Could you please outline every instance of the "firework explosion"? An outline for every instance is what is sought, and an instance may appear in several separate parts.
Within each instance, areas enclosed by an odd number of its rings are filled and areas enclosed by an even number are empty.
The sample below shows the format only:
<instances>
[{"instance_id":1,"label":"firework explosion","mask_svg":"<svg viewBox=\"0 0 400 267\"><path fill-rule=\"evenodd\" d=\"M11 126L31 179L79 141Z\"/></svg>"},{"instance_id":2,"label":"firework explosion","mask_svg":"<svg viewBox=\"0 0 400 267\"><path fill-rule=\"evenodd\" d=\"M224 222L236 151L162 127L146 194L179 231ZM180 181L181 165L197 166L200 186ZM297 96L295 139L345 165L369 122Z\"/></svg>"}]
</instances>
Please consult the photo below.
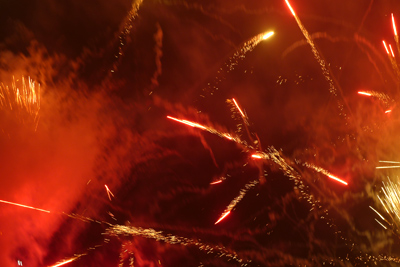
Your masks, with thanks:
<instances>
[{"instance_id":1,"label":"firework explosion","mask_svg":"<svg viewBox=\"0 0 400 267\"><path fill-rule=\"evenodd\" d=\"M396 266L400 263L399 204L399 142L396 134L400 129L398 108L400 77L399 57L400 48L396 25L399 16L400 4L390 1L351 3L347 1L219 1L108 1L56 3L35 0L21 2L26 9L11 1L1 9L0 52L0 129L2 184L0 190L0 266L370 266Z\"/></svg>"}]
</instances>

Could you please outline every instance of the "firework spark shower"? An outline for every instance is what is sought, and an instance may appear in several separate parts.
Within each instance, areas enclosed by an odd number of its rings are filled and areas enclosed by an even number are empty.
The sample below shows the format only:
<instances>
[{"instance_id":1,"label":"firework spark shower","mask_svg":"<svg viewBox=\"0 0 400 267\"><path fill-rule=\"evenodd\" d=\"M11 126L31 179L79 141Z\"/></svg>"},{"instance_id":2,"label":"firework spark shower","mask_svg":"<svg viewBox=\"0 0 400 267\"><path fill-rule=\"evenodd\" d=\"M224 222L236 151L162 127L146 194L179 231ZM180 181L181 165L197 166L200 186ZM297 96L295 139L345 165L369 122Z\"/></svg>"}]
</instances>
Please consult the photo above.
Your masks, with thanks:
<instances>
[{"instance_id":1,"label":"firework spark shower","mask_svg":"<svg viewBox=\"0 0 400 267\"><path fill-rule=\"evenodd\" d=\"M140 0L52 1L3 1L0 6L0 266L356 266L398 266L400 260L398 218L399 161L400 102L399 45L396 24L400 19L400 4L396 1L255 1L144 1Z\"/></svg>"}]
</instances>

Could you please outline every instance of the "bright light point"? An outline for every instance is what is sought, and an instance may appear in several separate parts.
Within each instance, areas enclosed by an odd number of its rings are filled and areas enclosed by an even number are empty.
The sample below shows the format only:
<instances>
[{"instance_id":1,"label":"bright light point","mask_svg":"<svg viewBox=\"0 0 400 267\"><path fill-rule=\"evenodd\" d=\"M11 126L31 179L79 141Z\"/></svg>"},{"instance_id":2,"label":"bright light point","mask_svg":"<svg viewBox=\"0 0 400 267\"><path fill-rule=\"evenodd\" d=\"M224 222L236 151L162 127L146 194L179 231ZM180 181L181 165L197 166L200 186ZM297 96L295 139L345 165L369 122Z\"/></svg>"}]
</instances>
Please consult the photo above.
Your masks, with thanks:
<instances>
[{"instance_id":1,"label":"bright light point","mask_svg":"<svg viewBox=\"0 0 400 267\"><path fill-rule=\"evenodd\" d=\"M199 128L205 130L207 130L207 128L199 124L185 120L181 120L170 116L167 116L167 118L173 120L187 125L192 127Z\"/></svg>"},{"instance_id":2,"label":"bright light point","mask_svg":"<svg viewBox=\"0 0 400 267\"><path fill-rule=\"evenodd\" d=\"M358 94L368 96L372 96L372 94L366 92L360 91L359 90Z\"/></svg>"},{"instance_id":3,"label":"bright light point","mask_svg":"<svg viewBox=\"0 0 400 267\"><path fill-rule=\"evenodd\" d=\"M18 262L17 260L18 266L23 266L22 261L18 260Z\"/></svg>"},{"instance_id":4,"label":"bright light point","mask_svg":"<svg viewBox=\"0 0 400 267\"><path fill-rule=\"evenodd\" d=\"M341 183L345 185L348 185L348 183L342 180L341 179L329 174L328 177Z\"/></svg>"},{"instance_id":5,"label":"bright light point","mask_svg":"<svg viewBox=\"0 0 400 267\"><path fill-rule=\"evenodd\" d=\"M296 16L295 13L288 0L285 0L285 1L291 12L293 16Z\"/></svg>"},{"instance_id":6,"label":"bright light point","mask_svg":"<svg viewBox=\"0 0 400 267\"><path fill-rule=\"evenodd\" d=\"M222 183L222 180L220 180L210 183L210 185L214 185L217 184Z\"/></svg>"},{"instance_id":7,"label":"bright light point","mask_svg":"<svg viewBox=\"0 0 400 267\"><path fill-rule=\"evenodd\" d=\"M59 263L57 263L54 265L48 267L56 267L65 265L75 260L77 258L73 258Z\"/></svg>"},{"instance_id":8,"label":"bright light point","mask_svg":"<svg viewBox=\"0 0 400 267\"><path fill-rule=\"evenodd\" d=\"M397 36L397 32L394 18L393 13L391 14L392 18L392 21L394 33L395 36Z\"/></svg>"},{"instance_id":9,"label":"bright light point","mask_svg":"<svg viewBox=\"0 0 400 267\"><path fill-rule=\"evenodd\" d=\"M265 40L272 36L273 34L274 36L274 32L272 31L269 32L263 35L262 39Z\"/></svg>"},{"instance_id":10,"label":"bright light point","mask_svg":"<svg viewBox=\"0 0 400 267\"><path fill-rule=\"evenodd\" d=\"M386 44L384 40L382 41L386 51L389 56L389 51Z\"/></svg>"},{"instance_id":11,"label":"bright light point","mask_svg":"<svg viewBox=\"0 0 400 267\"><path fill-rule=\"evenodd\" d=\"M230 211L228 211L224 213L215 223L215 225L222 221L222 220L230 214Z\"/></svg>"},{"instance_id":12,"label":"bright light point","mask_svg":"<svg viewBox=\"0 0 400 267\"><path fill-rule=\"evenodd\" d=\"M385 113L387 114L393 111L391 110L386 110Z\"/></svg>"},{"instance_id":13,"label":"bright light point","mask_svg":"<svg viewBox=\"0 0 400 267\"><path fill-rule=\"evenodd\" d=\"M115 197L106 184L105 185L106 191L108 196L111 202L111 196L114 197Z\"/></svg>"},{"instance_id":14,"label":"bright light point","mask_svg":"<svg viewBox=\"0 0 400 267\"><path fill-rule=\"evenodd\" d=\"M252 154L251 157L254 158L258 159L262 159L262 156L259 154Z\"/></svg>"},{"instance_id":15,"label":"bright light point","mask_svg":"<svg viewBox=\"0 0 400 267\"><path fill-rule=\"evenodd\" d=\"M245 116L243 112L242 111L234 98L232 98L233 101L239 111L243 118L245 118Z\"/></svg>"}]
</instances>

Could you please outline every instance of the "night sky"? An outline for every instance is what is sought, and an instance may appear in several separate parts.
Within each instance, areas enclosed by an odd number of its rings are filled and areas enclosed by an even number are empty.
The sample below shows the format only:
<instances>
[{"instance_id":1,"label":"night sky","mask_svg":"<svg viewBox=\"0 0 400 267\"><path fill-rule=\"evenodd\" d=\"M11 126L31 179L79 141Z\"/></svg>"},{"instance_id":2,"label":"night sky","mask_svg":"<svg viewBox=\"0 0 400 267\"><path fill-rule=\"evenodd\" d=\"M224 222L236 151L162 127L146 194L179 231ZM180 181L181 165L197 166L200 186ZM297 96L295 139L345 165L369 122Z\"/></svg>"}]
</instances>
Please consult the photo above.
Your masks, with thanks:
<instances>
[{"instance_id":1,"label":"night sky","mask_svg":"<svg viewBox=\"0 0 400 267\"><path fill-rule=\"evenodd\" d=\"M261 1L255 0L152 1L2 0L0 6L0 266L53 266L65 260L74 260L64 266L396 266L400 263L400 219L390 217L377 197L385 198L381 188L389 180L398 184L398 169L375 169L383 160L400 161L399 149L400 113L396 102L400 99L400 52L394 39L391 12L400 28L400 3L396 1L342 1L292 0L291 4L316 48L316 55L284 0ZM22 88L28 86L29 79L33 82L41 102L30 103ZM167 116L199 123L210 131L192 127L167 118ZM382 39L392 46L395 58L387 56ZM215 224L235 199L235 204L226 218ZM7 201L42 209L35 210L2 202ZM347 182L342 184L328 177L327 172ZM263 33L272 31L274 35L265 40L260 40ZM244 118L233 102L233 97L244 112ZM369 206L389 220L385 223ZM359 91L371 92L372 96L359 95ZM224 134L234 137L237 142L224 138ZM263 153L264 159L252 158ZM379 219L387 229L383 228L375 219ZM13 83L20 91L12 91Z\"/></svg>"}]
</instances>

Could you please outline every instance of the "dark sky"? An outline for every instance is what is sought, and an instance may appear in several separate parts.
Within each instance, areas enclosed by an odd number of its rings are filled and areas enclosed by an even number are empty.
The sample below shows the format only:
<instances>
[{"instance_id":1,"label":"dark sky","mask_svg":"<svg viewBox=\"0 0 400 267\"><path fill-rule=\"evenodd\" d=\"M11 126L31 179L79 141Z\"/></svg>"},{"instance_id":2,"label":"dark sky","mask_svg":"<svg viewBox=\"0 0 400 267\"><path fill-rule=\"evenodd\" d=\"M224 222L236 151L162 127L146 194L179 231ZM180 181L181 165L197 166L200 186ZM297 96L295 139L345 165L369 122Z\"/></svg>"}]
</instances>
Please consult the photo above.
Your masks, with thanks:
<instances>
[{"instance_id":1,"label":"dark sky","mask_svg":"<svg viewBox=\"0 0 400 267\"><path fill-rule=\"evenodd\" d=\"M0 199L51 211L46 212L0 203L0 266L51 266L62 260L77 258L66 266L373 266L396 266L396 257L400 256L397 226L385 230L374 220L379 216L368 207L373 207L389 219L377 196L384 197L380 186L389 178L397 184L397 169L375 170L379 160L400 161L396 129L400 129L397 106L399 95L400 74L396 59L400 55L393 36L391 12L400 25L400 4L396 1L291 1L292 5L318 51L317 57L283 0L279 1L85 1L4 1L0 1L0 166L1 174ZM167 119L167 115L199 123L213 130L207 132ZM34 80L37 93L40 83L40 104L29 102L29 79ZM322 168L348 182L347 187L306 166ZM215 223L228 206L239 196L243 196L223 221ZM254 153L264 152L270 156L275 151L279 158L259 160L250 157ZM384 50L382 39L393 46L396 58L391 61ZM248 118L247 127L231 98L236 99ZM274 30L274 35L266 41L257 41L257 35ZM241 140L240 144L222 138L218 133L227 133ZM360 90L373 92L372 98L356 94ZM105 186L114 194L109 199ZM394 257L390 262L384 261L384 256ZM222 179L222 183L209 185Z\"/></svg>"}]
</instances>

